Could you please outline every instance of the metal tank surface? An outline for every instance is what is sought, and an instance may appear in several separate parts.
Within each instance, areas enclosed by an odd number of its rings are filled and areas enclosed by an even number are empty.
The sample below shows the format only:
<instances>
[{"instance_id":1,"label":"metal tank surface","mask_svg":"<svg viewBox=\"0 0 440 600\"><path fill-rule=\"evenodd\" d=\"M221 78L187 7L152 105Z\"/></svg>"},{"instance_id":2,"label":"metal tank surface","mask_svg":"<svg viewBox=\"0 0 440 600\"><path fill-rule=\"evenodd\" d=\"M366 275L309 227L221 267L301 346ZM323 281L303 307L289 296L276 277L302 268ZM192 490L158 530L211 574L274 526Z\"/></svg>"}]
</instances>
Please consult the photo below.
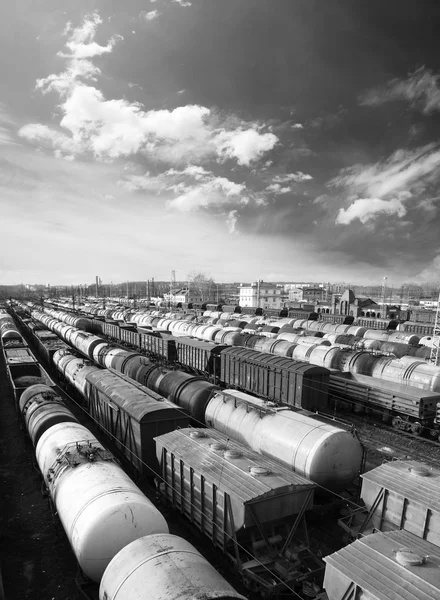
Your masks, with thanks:
<instances>
[{"instance_id":1,"label":"metal tank surface","mask_svg":"<svg viewBox=\"0 0 440 600\"><path fill-rule=\"evenodd\" d=\"M50 387L40 384L28 387L22 394L19 401L19 411L22 415L25 421L26 427L33 444L36 445L43 434L52 426L64 422L78 422L77 420L67 407L60 396Z\"/></svg>"},{"instance_id":2,"label":"metal tank surface","mask_svg":"<svg viewBox=\"0 0 440 600\"><path fill-rule=\"evenodd\" d=\"M250 447L258 453L278 461L326 489L341 490L352 482L359 473L362 457L362 446L353 433L321 422L303 414L287 408L277 408L247 394L233 390L226 390L216 394L207 406L205 419L207 424L231 438Z\"/></svg>"},{"instance_id":3,"label":"metal tank surface","mask_svg":"<svg viewBox=\"0 0 440 600\"><path fill-rule=\"evenodd\" d=\"M156 534L140 538L125 547L115 556L108 566L102 578L99 591L99 600L245 600L190 543L179 537L169 534Z\"/></svg>"},{"instance_id":4,"label":"metal tank surface","mask_svg":"<svg viewBox=\"0 0 440 600\"><path fill-rule=\"evenodd\" d=\"M84 573L95 582L99 582L108 564L117 553L128 544L138 538L153 533L168 533L168 527L162 515L115 462L113 458L87 429L77 423L60 423L47 430L41 437L36 448L37 461L75 555Z\"/></svg>"},{"instance_id":5,"label":"metal tank surface","mask_svg":"<svg viewBox=\"0 0 440 600\"><path fill-rule=\"evenodd\" d=\"M416 357L404 356L399 359L395 359L387 357L378 358L371 375L377 377L387 380L436 392L440 392L440 367L425 362Z\"/></svg>"}]
</instances>

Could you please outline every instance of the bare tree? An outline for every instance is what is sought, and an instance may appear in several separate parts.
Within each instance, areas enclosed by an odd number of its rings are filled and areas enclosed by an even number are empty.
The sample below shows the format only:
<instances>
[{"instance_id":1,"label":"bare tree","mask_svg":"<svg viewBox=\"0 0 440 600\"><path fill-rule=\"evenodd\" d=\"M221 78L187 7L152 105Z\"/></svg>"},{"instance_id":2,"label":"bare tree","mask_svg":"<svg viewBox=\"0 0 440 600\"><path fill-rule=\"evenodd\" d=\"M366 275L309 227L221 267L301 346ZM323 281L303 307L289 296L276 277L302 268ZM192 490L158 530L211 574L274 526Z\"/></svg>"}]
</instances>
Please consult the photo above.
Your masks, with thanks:
<instances>
[{"instance_id":1,"label":"bare tree","mask_svg":"<svg viewBox=\"0 0 440 600\"><path fill-rule=\"evenodd\" d=\"M212 298L214 289L216 285L212 277L200 272L199 273L191 272L187 277L188 283L193 296L200 297L202 302L204 302Z\"/></svg>"}]
</instances>

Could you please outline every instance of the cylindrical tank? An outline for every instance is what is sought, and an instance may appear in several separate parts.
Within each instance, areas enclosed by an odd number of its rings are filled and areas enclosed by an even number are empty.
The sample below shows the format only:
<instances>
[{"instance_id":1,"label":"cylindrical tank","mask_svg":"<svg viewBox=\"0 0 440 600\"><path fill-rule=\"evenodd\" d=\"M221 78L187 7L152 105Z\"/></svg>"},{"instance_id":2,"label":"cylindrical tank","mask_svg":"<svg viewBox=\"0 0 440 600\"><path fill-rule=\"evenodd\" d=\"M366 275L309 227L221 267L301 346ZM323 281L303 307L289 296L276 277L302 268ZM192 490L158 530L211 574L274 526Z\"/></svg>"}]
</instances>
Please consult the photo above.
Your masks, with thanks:
<instances>
[{"instance_id":1,"label":"cylindrical tank","mask_svg":"<svg viewBox=\"0 0 440 600\"><path fill-rule=\"evenodd\" d=\"M76 557L84 573L94 581L99 582L110 560L124 547L139 537L154 533L168 533L168 527L162 515L116 463L108 453L86 428L76 423L62 423L53 426L42 435L36 447L37 461L54 502L59 516Z\"/></svg>"},{"instance_id":2,"label":"cylindrical tank","mask_svg":"<svg viewBox=\"0 0 440 600\"><path fill-rule=\"evenodd\" d=\"M99 595L100 600L215 600L245 600L243 596L239 595L201 554L186 540L171 534L157 534L137 539L119 552L108 565L100 584Z\"/></svg>"},{"instance_id":3,"label":"cylindrical tank","mask_svg":"<svg viewBox=\"0 0 440 600\"><path fill-rule=\"evenodd\" d=\"M181 407L196 421L200 423L205 423L205 412L206 406L213 393L218 387L202 378L198 377L179 371L170 371L161 378L157 390L159 394Z\"/></svg>"},{"instance_id":4,"label":"cylindrical tank","mask_svg":"<svg viewBox=\"0 0 440 600\"><path fill-rule=\"evenodd\" d=\"M432 348L434 344L434 341L432 336L425 336L420 338L419 343L421 345L426 346L430 348Z\"/></svg>"},{"instance_id":5,"label":"cylindrical tank","mask_svg":"<svg viewBox=\"0 0 440 600\"><path fill-rule=\"evenodd\" d=\"M420 336L415 334L408 333L402 332L391 332L389 335L389 341L396 342L413 346L420 344Z\"/></svg>"},{"instance_id":6,"label":"cylindrical tank","mask_svg":"<svg viewBox=\"0 0 440 600\"><path fill-rule=\"evenodd\" d=\"M293 351L292 355L292 359L298 361L302 361L308 363L310 362L310 357L312 353L315 349L319 347L319 344L311 345L304 345L298 344Z\"/></svg>"},{"instance_id":7,"label":"cylindrical tank","mask_svg":"<svg viewBox=\"0 0 440 600\"><path fill-rule=\"evenodd\" d=\"M308 363L318 366L324 367L328 369L335 369L339 370L344 353L339 347L330 347L319 345L320 346L315 346L309 355Z\"/></svg>"},{"instance_id":8,"label":"cylindrical tank","mask_svg":"<svg viewBox=\"0 0 440 600\"><path fill-rule=\"evenodd\" d=\"M107 352L106 353L104 359L104 364L105 368L112 368L112 364L115 358L115 357L122 356L126 358L133 353L121 348L113 347Z\"/></svg>"},{"instance_id":9,"label":"cylindrical tank","mask_svg":"<svg viewBox=\"0 0 440 600\"><path fill-rule=\"evenodd\" d=\"M50 387L42 384L38 384L29 387L23 392L19 400L19 409L25 421L27 430L34 445L36 445L43 434L50 428L58 423L71 422L78 422L76 418L67 407L60 396Z\"/></svg>"},{"instance_id":10,"label":"cylindrical tank","mask_svg":"<svg viewBox=\"0 0 440 600\"><path fill-rule=\"evenodd\" d=\"M399 359L395 359L387 357L379 358L372 373L372 376L406 385L413 386L422 389L440 392L440 367L422 361L416 357L404 356Z\"/></svg>"},{"instance_id":11,"label":"cylindrical tank","mask_svg":"<svg viewBox=\"0 0 440 600\"><path fill-rule=\"evenodd\" d=\"M324 336L331 344L335 344L352 345L356 342L358 338L356 338L353 336L345 334L331 333L326 333Z\"/></svg>"},{"instance_id":12,"label":"cylindrical tank","mask_svg":"<svg viewBox=\"0 0 440 600\"><path fill-rule=\"evenodd\" d=\"M268 353L280 356L292 357L293 352L298 345L285 340L276 339L276 340L269 339L264 343L263 351Z\"/></svg>"},{"instance_id":13,"label":"cylindrical tank","mask_svg":"<svg viewBox=\"0 0 440 600\"><path fill-rule=\"evenodd\" d=\"M135 375L141 366L154 366L152 362L145 356L138 354L133 354L131 357L127 358L121 367L121 372L128 377L135 379Z\"/></svg>"},{"instance_id":14,"label":"cylindrical tank","mask_svg":"<svg viewBox=\"0 0 440 600\"><path fill-rule=\"evenodd\" d=\"M362 338L364 337L366 332L368 329L367 327L357 326L351 325L353 326L349 326L346 332L346 334L351 335L355 337Z\"/></svg>"},{"instance_id":15,"label":"cylindrical tank","mask_svg":"<svg viewBox=\"0 0 440 600\"><path fill-rule=\"evenodd\" d=\"M368 352L362 351L357 352L348 352L344 354L340 364L340 370L343 372L349 372L358 374L371 376L375 365L377 363L378 357Z\"/></svg>"},{"instance_id":16,"label":"cylindrical tank","mask_svg":"<svg viewBox=\"0 0 440 600\"><path fill-rule=\"evenodd\" d=\"M371 339L383 341L387 341L389 340L389 336L390 334L386 331L385 330L367 329L365 332L363 337L366 339Z\"/></svg>"},{"instance_id":17,"label":"cylindrical tank","mask_svg":"<svg viewBox=\"0 0 440 600\"><path fill-rule=\"evenodd\" d=\"M233 390L226 390L216 394L206 408L206 423L227 436L250 447L256 452L281 462L296 472L330 490L342 489L353 481L359 472L362 456L362 448L358 439L350 432L323 423L299 412L295 412L287 408L268 408L264 402L247 394Z\"/></svg>"}]
</instances>

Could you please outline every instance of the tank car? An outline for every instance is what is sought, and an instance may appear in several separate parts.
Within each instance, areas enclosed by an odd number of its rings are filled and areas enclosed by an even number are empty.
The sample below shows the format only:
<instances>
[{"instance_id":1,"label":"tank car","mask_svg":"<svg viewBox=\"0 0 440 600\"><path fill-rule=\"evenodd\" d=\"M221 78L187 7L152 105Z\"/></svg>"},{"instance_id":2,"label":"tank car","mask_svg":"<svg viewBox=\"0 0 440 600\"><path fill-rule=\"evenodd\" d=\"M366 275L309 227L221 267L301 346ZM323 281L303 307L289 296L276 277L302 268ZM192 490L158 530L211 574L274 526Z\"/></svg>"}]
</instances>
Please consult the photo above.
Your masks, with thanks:
<instances>
[{"instance_id":1,"label":"tank car","mask_svg":"<svg viewBox=\"0 0 440 600\"><path fill-rule=\"evenodd\" d=\"M233 390L225 390L215 394L206 409L206 423L234 440L244 444L261 454L280 462L301 475L315 482L325 489L341 490L351 483L359 473L362 459L362 448L358 439L350 432L321 422L287 408L272 406L252 396Z\"/></svg>"}]
</instances>

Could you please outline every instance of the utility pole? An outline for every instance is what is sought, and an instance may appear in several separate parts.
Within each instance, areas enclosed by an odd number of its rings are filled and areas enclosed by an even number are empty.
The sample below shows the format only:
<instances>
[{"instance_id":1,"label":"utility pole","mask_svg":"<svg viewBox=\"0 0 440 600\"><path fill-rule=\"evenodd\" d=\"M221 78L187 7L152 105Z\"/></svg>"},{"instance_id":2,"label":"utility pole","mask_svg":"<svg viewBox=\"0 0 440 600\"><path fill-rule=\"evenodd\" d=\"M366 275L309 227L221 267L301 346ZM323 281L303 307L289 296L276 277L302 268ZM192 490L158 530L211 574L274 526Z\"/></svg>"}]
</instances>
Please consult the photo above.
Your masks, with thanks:
<instances>
[{"instance_id":1,"label":"utility pole","mask_svg":"<svg viewBox=\"0 0 440 600\"><path fill-rule=\"evenodd\" d=\"M439 294L437 304L436 313L432 338L432 346L430 356L430 362L435 365L438 366L440 362L440 348L439 350L440 342L440 292Z\"/></svg>"},{"instance_id":2,"label":"utility pole","mask_svg":"<svg viewBox=\"0 0 440 600\"><path fill-rule=\"evenodd\" d=\"M75 290L73 284L72 287L72 309L75 310Z\"/></svg>"},{"instance_id":3,"label":"utility pole","mask_svg":"<svg viewBox=\"0 0 440 600\"><path fill-rule=\"evenodd\" d=\"M381 298L381 318L385 319L386 317L387 310L386 303L386 290L387 278L386 275L383 279L382 291Z\"/></svg>"}]
</instances>

